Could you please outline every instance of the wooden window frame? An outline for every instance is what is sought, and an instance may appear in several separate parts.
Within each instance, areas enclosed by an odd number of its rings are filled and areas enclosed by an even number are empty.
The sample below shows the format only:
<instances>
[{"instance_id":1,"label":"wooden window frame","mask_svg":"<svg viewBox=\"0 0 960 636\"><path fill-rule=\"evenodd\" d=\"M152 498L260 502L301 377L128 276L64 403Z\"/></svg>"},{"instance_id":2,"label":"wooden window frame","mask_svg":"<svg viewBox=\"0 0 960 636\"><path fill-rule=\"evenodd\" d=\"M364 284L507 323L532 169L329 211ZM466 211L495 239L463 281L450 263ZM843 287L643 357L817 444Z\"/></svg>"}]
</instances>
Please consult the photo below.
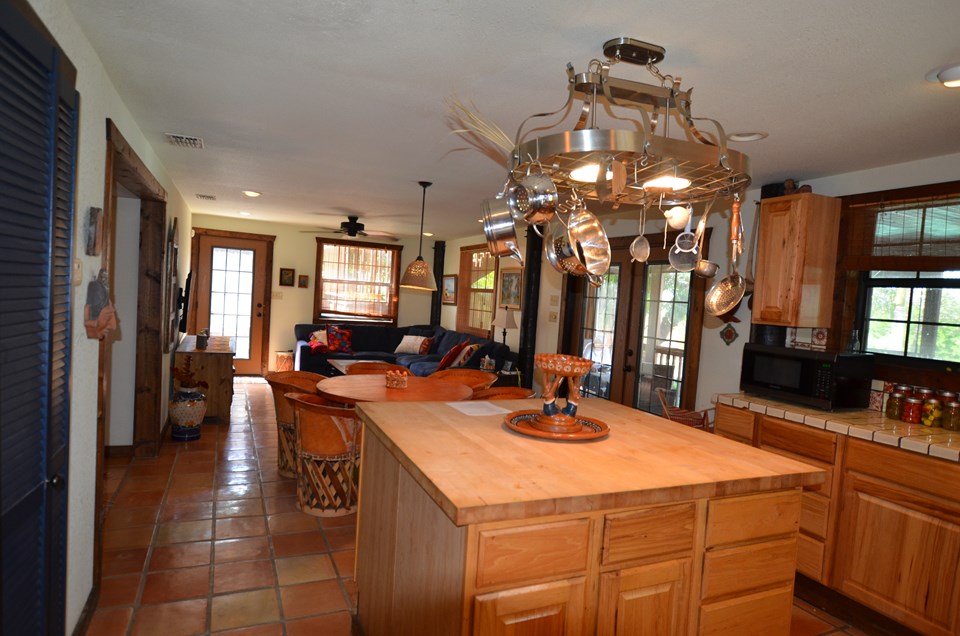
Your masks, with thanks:
<instances>
[{"instance_id":1,"label":"wooden window frame","mask_svg":"<svg viewBox=\"0 0 960 636\"><path fill-rule=\"evenodd\" d=\"M315 323L335 322L340 324L359 323L372 323L397 325L400 273L400 266L403 246L369 242L363 242L317 237L316 242L317 246L316 255L313 319ZM321 309L321 297L323 286L323 245L336 245L362 249L380 249L392 251L394 255L391 268L392 288L389 315L385 317L355 315L348 317L323 316Z\"/></svg>"},{"instance_id":2,"label":"wooden window frame","mask_svg":"<svg viewBox=\"0 0 960 636\"><path fill-rule=\"evenodd\" d=\"M476 291L470 288L472 261L473 254L485 252L489 253L489 247L485 244L475 244L461 247L458 273L456 331L482 337L490 337L491 333L489 323L486 329L480 329L468 325L468 321L471 310L472 293ZM495 284L489 291L491 298L491 310L490 321L494 318L497 306L499 273L499 259L493 256L494 260L493 272ZM485 289L482 293L487 293Z\"/></svg>"}]
</instances>

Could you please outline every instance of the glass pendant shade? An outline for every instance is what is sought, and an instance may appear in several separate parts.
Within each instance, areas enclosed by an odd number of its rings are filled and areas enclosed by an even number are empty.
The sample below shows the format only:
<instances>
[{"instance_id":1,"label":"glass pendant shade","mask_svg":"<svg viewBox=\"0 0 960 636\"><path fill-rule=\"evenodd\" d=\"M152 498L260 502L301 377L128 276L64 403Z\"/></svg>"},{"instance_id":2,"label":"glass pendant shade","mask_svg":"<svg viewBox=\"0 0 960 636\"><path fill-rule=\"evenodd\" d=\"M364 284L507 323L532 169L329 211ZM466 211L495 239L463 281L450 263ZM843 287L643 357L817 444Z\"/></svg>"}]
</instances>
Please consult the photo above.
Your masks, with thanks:
<instances>
[{"instance_id":1,"label":"glass pendant shade","mask_svg":"<svg viewBox=\"0 0 960 636\"><path fill-rule=\"evenodd\" d=\"M426 291L436 292L438 289L436 280L430 267L424 260L422 256L422 243L425 208L425 201L426 189L433 183L420 180L419 184L423 190L423 195L421 213L420 238L417 258L407 267L400 281L400 287Z\"/></svg>"}]
</instances>

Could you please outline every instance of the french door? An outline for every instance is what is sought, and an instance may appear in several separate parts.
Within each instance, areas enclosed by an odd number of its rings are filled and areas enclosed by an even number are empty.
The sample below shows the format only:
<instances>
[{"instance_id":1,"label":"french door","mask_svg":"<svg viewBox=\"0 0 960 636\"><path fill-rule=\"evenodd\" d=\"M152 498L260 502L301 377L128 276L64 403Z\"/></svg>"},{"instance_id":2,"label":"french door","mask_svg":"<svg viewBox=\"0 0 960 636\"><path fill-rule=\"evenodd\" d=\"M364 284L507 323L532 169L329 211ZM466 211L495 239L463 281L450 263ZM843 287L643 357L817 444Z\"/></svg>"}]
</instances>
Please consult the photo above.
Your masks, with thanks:
<instances>
[{"instance_id":1,"label":"french door","mask_svg":"<svg viewBox=\"0 0 960 636\"><path fill-rule=\"evenodd\" d=\"M268 277L272 267L272 237L197 229L195 273L196 287L192 294L196 300L195 330L208 329L211 335L236 337L236 353L234 359L235 373L242 375L261 375L266 371L269 326Z\"/></svg>"},{"instance_id":2,"label":"french door","mask_svg":"<svg viewBox=\"0 0 960 636\"><path fill-rule=\"evenodd\" d=\"M696 398L696 385L705 282L689 273L677 272L667 262L667 249L653 247L646 263L633 262L629 252L630 238L611 239L612 255L611 265L599 288L588 286L581 278L569 277L567 333L571 335L564 344L564 349L594 361L593 368L581 384L584 393L655 413L661 410L655 390L662 387L674 405L692 408ZM648 237L652 247L661 244L662 234Z\"/></svg>"}]
</instances>

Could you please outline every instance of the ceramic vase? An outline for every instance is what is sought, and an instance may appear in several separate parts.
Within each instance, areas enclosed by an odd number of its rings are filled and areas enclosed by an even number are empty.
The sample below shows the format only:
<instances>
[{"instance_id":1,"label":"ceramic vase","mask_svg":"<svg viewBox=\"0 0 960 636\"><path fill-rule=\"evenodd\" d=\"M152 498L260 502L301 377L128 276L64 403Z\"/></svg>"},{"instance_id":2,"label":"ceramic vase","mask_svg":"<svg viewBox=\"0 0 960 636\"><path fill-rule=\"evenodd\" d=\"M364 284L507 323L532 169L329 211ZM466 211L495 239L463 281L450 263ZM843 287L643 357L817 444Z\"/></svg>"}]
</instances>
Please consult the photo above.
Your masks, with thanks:
<instances>
[{"instance_id":1,"label":"ceramic vase","mask_svg":"<svg viewBox=\"0 0 960 636\"><path fill-rule=\"evenodd\" d=\"M197 439L201 436L201 426L206 410L206 400L205 395L195 390L181 389L169 404L169 412L172 424L171 438L176 441L187 441Z\"/></svg>"}]
</instances>

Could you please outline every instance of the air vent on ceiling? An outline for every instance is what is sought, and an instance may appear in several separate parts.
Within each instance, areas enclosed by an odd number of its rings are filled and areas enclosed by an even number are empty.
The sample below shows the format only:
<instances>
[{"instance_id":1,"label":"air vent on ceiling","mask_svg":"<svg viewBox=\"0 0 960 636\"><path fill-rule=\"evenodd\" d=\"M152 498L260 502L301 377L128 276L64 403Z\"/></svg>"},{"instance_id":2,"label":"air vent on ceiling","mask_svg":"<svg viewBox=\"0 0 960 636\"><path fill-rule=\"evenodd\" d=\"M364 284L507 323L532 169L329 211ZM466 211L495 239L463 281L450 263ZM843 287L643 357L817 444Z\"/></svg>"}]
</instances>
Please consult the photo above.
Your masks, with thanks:
<instances>
[{"instance_id":1,"label":"air vent on ceiling","mask_svg":"<svg viewBox=\"0 0 960 636\"><path fill-rule=\"evenodd\" d=\"M195 194L196 198L203 200L212 201L218 200L217 199L216 195L208 194L203 194L197 193Z\"/></svg>"},{"instance_id":2,"label":"air vent on ceiling","mask_svg":"<svg viewBox=\"0 0 960 636\"><path fill-rule=\"evenodd\" d=\"M165 133L166 138L171 145L187 148L202 149L204 146L202 138L186 135L170 133Z\"/></svg>"}]
</instances>

